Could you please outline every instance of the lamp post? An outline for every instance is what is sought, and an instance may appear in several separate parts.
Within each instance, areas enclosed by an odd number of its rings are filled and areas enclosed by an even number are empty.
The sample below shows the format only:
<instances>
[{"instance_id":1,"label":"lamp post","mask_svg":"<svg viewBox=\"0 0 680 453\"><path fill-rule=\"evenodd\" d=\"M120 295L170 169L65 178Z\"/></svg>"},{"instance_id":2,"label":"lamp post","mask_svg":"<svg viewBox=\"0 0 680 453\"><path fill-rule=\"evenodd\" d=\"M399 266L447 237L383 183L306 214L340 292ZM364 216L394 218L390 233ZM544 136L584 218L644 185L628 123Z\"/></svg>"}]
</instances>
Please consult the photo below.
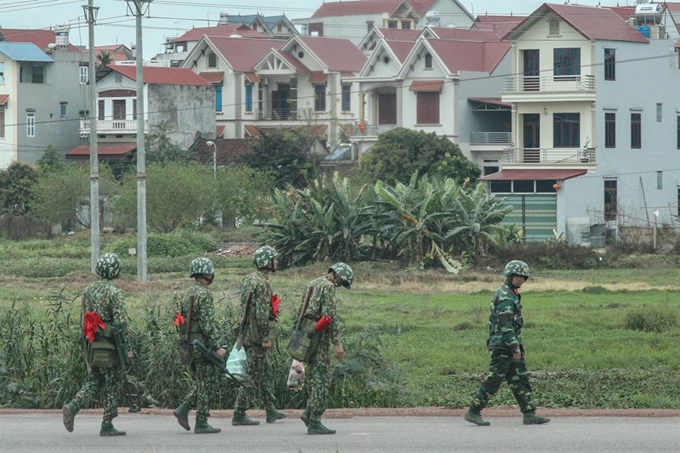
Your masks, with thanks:
<instances>
[{"instance_id":1,"label":"lamp post","mask_svg":"<svg viewBox=\"0 0 680 453\"><path fill-rule=\"evenodd\" d=\"M211 141L207 141L206 144L206 145L214 147L213 148L213 166L214 178L216 178L216 171L217 167L216 162L216 146L215 142Z\"/></svg>"}]
</instances>

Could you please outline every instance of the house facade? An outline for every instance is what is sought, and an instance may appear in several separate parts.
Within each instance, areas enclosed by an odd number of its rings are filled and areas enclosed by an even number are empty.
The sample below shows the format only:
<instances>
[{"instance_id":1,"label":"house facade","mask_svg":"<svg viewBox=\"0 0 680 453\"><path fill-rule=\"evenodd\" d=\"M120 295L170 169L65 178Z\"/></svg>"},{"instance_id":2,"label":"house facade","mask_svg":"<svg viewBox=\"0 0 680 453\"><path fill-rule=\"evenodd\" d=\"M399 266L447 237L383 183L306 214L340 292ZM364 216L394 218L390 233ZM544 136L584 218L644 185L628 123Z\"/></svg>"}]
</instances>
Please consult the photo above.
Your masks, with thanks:
<instances>
[{"instance_id":1,"label":"house facade","mask_svg":"<svg viewBox=\"0 0 680 453\"><path fill-rule=\"evenodd\" d=\"M511 55L512 67L505 79L501 97L503 103L511 105L512 146L504 150L498 163L499 171L483 177L492 192L506 198L517 208L505 221L521 225L530 241L553 238L553 230L571 242L594 246L603 245L605 236L617 237L622 228L670 223L678 213L680 186L680 168L675 164L680 146L680 72L673 38L657 34L657 39L648 38L614 9L573 5L544 4L506 36L512 43Z\"/></svg>"}]
</instances>

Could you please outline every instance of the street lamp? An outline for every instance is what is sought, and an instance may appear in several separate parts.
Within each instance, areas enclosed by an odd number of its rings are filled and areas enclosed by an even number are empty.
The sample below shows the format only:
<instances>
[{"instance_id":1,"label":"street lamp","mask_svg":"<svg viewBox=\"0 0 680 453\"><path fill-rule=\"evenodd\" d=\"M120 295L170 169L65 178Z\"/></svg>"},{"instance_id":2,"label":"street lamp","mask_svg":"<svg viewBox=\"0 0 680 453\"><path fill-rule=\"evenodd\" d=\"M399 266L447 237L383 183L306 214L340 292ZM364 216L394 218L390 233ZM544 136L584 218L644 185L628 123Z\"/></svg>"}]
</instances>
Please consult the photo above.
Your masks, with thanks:
<instances>
[{"instance_id":1,"label":"street lamp","mask_svg":"<svg viewBox=\"0 0 680 453\"><path fill-rule=\"evenodd\" d=\"M217 169L216 160L216 146L215 142L211 141L207 141L206 144L206 145L214 147L213 148L213 166L214 176L216 179L216 167Z\"/></svg>"}]
</instances>

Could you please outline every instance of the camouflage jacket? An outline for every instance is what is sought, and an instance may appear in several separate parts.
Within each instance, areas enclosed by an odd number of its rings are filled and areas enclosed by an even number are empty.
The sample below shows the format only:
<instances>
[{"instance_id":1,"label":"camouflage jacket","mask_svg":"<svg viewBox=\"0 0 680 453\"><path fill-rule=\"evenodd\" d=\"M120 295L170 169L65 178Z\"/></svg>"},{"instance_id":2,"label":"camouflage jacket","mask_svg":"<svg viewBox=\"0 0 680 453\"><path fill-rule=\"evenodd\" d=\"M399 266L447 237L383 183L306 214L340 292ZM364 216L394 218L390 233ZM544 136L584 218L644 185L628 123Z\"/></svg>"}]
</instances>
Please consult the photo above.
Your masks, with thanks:
<instances>
[{"instance_id":1,"label":"camouflage jacket","mask_svg":"<svg viewBox=\"0 0 680 453\"><path fill-rule=\"evenodd\" d=\"M215 342L218 336L214 309L213 296L206 286L196 281L187 291L180 295L175 294L176 311L186 318L188 314L190 300L193 296L193 301L191 317L191 322L197 322L206 346L210 343Z\"/></svg>"},{"instance_id":2,"label":"camouflage jacket","mask_svg":"<svg viewBox=\"0 0 680 453\"><path fill-rule=\"evenodd\" d=\"M313 290L305 315L317 320L322 316L328 316L332 320L324 332L320 341L327 344L331 342L336 345L340 343L339 334L338 321L336 318L336 289L334 284L324 275L308 283L304 298L311 287Z\"/></svg>"},{"instance_id":3,"label":"camouflage jacket","mask_svg":"<svg viewBox=\"0 0 680 453\"><path fill-rule=\"evenodd\" d=\"M239 319L243 319L243 314L250 294L252 294L248 315L249 319L246 323L244 334L246 339L251 338L251 334L250 317L254 316L259 336L262 342L271 341L270 332L269 321L274 319L271 304L273 294L268 275L258 270L250 275L246 276L242 283L240 290L241 311Z\"/></svg>"},{"instance_id":4,"label":"camouflage jacket","mask_svg":"<svg viewBox=\"0 0 680 453\"><path fill-rule=\"evenodd\" d=\"M506 281L504 285L497 290L491 302L491 311L489 319L489 333L488 350L501 349L508 349L513 353L519 352L522 346L521 331L523 324L521 300L521 296L518 290L510 285L510 281Z\"/></svg>"},{"instance_id":5,"label":"camouflage jacket","mask_svg":"<svg viewBox=\"0 0 680 453\"><path fill-rule=\"evenodd\" d=\"M129 321L122 290L116 286L109 280L105 279L101 279L88 286L83 296L85 312L93 311L99 315L105 324L114 324L118 325L130 322Z\"/></svg>"}]
</instances>

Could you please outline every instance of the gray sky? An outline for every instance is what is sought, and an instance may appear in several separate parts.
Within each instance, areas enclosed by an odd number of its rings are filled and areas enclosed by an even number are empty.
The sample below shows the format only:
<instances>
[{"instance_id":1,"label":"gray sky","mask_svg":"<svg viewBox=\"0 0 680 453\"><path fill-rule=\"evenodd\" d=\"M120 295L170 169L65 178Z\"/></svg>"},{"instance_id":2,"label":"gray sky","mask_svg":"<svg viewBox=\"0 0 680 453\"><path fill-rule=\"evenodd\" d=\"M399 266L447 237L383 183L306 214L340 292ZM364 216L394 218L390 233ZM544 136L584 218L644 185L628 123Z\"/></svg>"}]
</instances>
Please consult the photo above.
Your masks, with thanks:
<instances>
[{"instance_id":1,"label":"gray sky","mask_svg":"<svg viewBox=\"0 0 680 453\"><path fill-rule=\"evenodd\" d=\"M310 17L321 4L321 0L155 0L150 4L150 18L144 20L144 58L147 59L160 52L166 36L175 36L194 27L215 25L221 11L231 14L253 14L259 12L265 15L278 15L284 13L290 18ZM0 0L0 26L7 28L48 28L55 25L67 23L71 25L70 42L76 45L86 45L88 41L87 26L84 22L82 5L87 4L87 0ZM94 6L100 7L98 19L99 24L95 30L96 46L120 43L130 46L135 40L135 18L128 15L127 3L123 0L94 0ZM461 3L473 14L528 14L545 2L538 0L466 0ZM620 5L635 4L635 0L619 0ZM594 5L598 0L586 0L577 3ZM606 4L615 4L612 0Z\"/></svg>"}]
</instances>

